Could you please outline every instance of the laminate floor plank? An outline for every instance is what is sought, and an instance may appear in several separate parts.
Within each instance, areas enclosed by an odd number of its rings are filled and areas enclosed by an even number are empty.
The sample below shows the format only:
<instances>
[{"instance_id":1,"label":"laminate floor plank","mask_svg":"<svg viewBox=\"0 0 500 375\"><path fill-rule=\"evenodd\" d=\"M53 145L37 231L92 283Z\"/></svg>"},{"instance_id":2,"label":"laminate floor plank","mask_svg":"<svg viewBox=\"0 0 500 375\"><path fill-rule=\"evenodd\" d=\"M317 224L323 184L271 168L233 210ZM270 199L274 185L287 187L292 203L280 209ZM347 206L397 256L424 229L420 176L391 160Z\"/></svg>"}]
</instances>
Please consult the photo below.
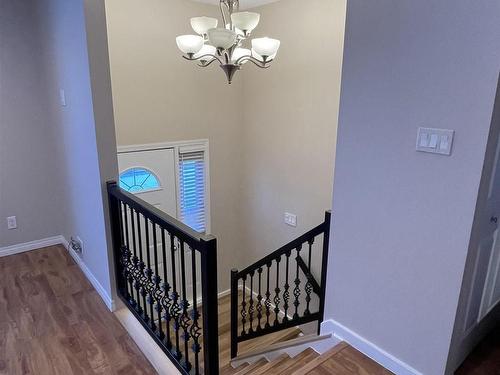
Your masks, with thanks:
<instances>
[{"instance_id":1,"label":"laminate floor plank","mask_svg":"<svg viewBox=\"0 0 500 375\"><path fill-rule=\"evenodd\" d=\"M113 314L107 308L97 293L65 249L61 246L54 246L26 253L0 258L0 375L84 375L91 374L122 375L134 374L143 375L157 374L153 368Z\"/></svg>"}]
</instances>

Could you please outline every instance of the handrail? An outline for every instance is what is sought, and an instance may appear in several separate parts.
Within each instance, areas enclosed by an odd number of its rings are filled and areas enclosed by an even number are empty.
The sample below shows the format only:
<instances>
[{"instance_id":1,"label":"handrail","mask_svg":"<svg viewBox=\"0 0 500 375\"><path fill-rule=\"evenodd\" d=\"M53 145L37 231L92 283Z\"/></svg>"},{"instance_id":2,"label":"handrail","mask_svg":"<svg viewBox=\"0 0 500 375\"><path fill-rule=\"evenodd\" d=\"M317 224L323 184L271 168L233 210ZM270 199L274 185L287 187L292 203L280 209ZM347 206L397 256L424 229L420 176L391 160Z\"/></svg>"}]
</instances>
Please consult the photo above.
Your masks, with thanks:
<instances>
[{"instance_id":1,"label":"handrail","mask_svg":"<svg viewBox=\"0 0 500 375\"><path fill-rule=\"evenodd\" d=\"M318 321L318 334L324 317L325 297L331 212L327 210L324 222L292 241L240 271L233 269L231 273L231 357L236 358L238 350L238 343L275 332L314 321ZM323 235L323 244L320 256L321 263L320 282L316 281L312 272L312 258L316 255L317 251L313 249L316 237ZM318 304L317 309L312 305L313 294L317 296Z\"/></svg>"},{"instance_id":2,"label":"handrail","mask_svg":"<svg viewBox=\"0 0 500 375\"><path fill-rule=\"evenodd\" d=\"M115 181L109 181L107 185L114 256L117 294L175 366L183 375L196 374L219 375L217 280L213 275L217 273L217 242L215 237L196 232L178 220L164 213L146 202L119 188ZM202 279L197 279L200 271ZM201 294L201 308L199 299Z\"/></svg>"}]
</instances>

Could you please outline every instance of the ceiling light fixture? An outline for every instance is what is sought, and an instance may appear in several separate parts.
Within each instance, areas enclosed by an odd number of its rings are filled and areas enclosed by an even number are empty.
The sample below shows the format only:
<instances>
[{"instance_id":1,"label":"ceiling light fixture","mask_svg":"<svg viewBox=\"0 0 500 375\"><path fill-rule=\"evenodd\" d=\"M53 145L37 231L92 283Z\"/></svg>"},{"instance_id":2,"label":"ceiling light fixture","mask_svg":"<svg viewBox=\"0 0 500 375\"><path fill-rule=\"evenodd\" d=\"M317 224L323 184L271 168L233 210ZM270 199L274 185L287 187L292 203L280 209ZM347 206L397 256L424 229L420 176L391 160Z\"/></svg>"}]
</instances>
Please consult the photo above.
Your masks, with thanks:
<instances>
[{"instance_id":1,"label":"ceiling light fixture","mask_svg":"<svg viewBox=\"0 0 500 375\"><path fill-rule=\"evenodd\" d=\"M195 17L191 19L191 26L198 35L183 35L176 38L177 46L184 53L183 57L190 61L197 61L200 67L207 67L217 60L225 73L230 85L236 72L241 69L248 60L260 68L268 68L276 56L280 45L280 40L268 38L256 38L251 40L251 49L244 48L244 44L260 22L260 14L252 12L239 12L239 0L220 0L220 9L222 16L223 27L217 27L219 22L216 18L204 17Z\"/></svg>"}]
</instances>

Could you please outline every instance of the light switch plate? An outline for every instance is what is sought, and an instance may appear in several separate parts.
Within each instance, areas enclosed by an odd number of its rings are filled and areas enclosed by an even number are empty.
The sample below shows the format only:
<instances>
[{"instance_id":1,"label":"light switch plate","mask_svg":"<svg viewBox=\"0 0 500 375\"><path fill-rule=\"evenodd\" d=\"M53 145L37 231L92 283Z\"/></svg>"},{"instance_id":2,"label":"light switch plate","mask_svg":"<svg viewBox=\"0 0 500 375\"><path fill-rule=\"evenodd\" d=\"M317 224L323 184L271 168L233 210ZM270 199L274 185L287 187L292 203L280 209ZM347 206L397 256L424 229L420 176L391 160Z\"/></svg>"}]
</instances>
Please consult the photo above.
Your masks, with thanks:
<instances>
[{"instance_id":1,"label":"light switch plate","mask_svg":"<svg viewBox=\"0 0 500 375\"><path fill-rule=\"evenodd\" d=\"M286 224L290 226L295 227L297 226L297 217L295 214L287 213L289 212L285 213L284 220Z\"/></svg>"},{"instance_id":2,"label":"light switch plate","mask_svg":"<svg viewBox=\"0 0 500 375\"><path fill-rule=\"evenodd\" d=\"M422 152L434 153L444 155L451 155L453 141L454 135L454 130L445 129L427 128L419 127L416 144L416 150Z\"/></svg>"},{"instance_id":3,"label":"light switch plate","mask_svg":"<svg viewBox=\"0 0 500 375\"><path fill-rule=\"evenodd\" d=\"M7 217L7 226L8 230L17 229L17 220L16 216L10 216L12 217Z\"/></svg>"}]
</instances>

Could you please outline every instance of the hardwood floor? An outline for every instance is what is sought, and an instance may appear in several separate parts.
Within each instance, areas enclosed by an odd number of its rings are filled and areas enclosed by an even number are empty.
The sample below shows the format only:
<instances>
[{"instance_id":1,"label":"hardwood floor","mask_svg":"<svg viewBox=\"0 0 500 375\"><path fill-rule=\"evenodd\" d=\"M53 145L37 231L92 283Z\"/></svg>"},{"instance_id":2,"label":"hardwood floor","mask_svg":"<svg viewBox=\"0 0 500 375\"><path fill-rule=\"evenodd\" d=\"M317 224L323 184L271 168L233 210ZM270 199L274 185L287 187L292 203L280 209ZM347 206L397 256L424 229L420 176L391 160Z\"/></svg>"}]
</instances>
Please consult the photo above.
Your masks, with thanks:
<instances>
[{"instance_id":1,"label":"hardwood floor","mask_svg":"<svg viewBox=\"0 0 500 375\"><path fill-rule=\"evenodd\" d=\"M97 293L63 247L57 246L21 254L0 258L0 374L12 375L23 374L49 375L58 374L64 375L81 374L152 374L156 373L115 317L106 307Z\"/></svg>"},{"instance_id":2,"label":"hardwood floor","mask_svg":"<svg viewBox=\"0 0 500 375\"><path fill-rule=\"evenodd\" d=\"M455 374L458 375L500 375L500 324L496 329L489 334L470 355Z\"/></svg>"}]
</instances>

